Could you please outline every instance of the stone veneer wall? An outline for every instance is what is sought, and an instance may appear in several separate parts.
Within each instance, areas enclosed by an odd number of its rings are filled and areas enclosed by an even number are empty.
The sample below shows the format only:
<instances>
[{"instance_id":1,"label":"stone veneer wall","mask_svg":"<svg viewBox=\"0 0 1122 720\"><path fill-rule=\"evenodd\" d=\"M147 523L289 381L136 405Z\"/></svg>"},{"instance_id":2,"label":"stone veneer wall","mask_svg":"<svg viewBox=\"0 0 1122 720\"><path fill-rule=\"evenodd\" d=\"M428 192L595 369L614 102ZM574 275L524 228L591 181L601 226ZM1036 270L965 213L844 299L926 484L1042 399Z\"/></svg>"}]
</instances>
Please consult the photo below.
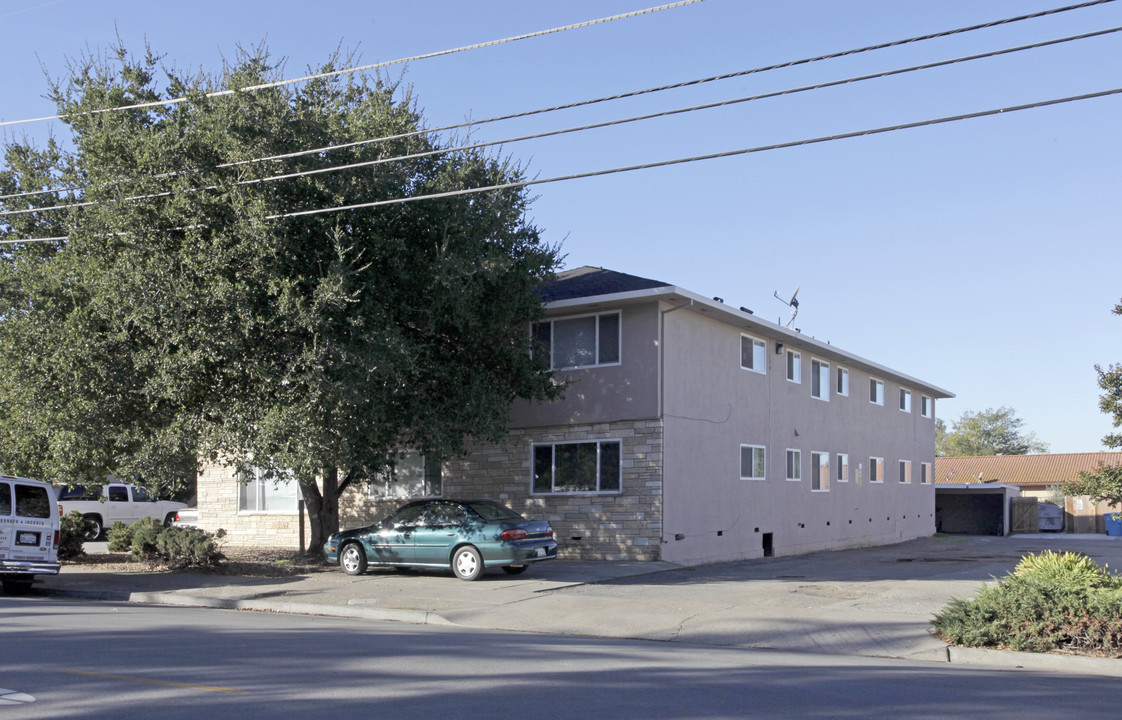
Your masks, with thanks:
<instances>
[{"instance_id":1,"label":"stone veneer wall","mask_svg":"<svg viewBox=\"0 0 1122 720\"><path fill-rule=\"evenodd\" d=\"M486 497L500 501L529 518L545 518L553 525L561 558L607 560L659 560L662 531L662 422L642 420L599 424L540 428L513 429L504 443L481 447L467 458L448 463L444 494L448 497ZM531 443L618 439L622 441L622 492L618 494L575 494L531 495Z\"/></svg>"},{"instance_id":2,"label":"stone veneer wall","mask_svg":"<svg viewBox=\"0 0 1122 720\"><path fill-rule=\"evenodd\" d=\"M499 501L531 519L546 518L553 525L561 558L597 560L659 560L662 537L662 421L642 420L609 423L511 430L505 442L478 446L468 457L445 462L443 476L443 498L486 498ZM622 444L622 492L617 494L577 494L531 495L531 443L601 440L618 439ZM238 513L238 481L232 468L212 466L200 473L198 484L200 520L207 530L225 528L229 545L298 546L298 518L296 514ZM340 498L340 527L346 529L368 525L386 516L406 500L370 498L365 486L359 485Z\"/></svg>"},{"instance_id":3,"label":"stone veneer wall","mask_svg":"<svg viewBox=\"0 0 1122 720\"><path fill-rule=\"evenodd\" d=\"M207 466L199 473L197 481L197 501L200 525L210 533L223 528L227 533L222 543L233 546L299 547L299 517L297 513L276 513L238 512L240 486L235 468L218 464ZM306 532L310 532L310 526L305 524Z\"/></svg>"}]
</instances>

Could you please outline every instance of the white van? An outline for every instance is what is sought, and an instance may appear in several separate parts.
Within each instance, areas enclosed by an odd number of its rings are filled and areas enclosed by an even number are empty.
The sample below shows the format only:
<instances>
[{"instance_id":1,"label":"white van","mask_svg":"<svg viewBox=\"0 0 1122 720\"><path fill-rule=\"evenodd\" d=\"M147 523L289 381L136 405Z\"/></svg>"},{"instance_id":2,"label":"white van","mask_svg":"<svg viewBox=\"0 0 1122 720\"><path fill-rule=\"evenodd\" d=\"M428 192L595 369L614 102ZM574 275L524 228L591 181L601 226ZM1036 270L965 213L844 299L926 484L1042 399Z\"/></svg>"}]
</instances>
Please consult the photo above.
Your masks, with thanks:
<instances>
[{"instance_id":1,"label":"white van","mask_svg":"<svg viewBox=\"0 0 1122 720\"><path fill-rule=\"evenodd\" d=\"M35 575L49 575L58 574L60 567L57 557L60 529L60 519L55 491L48 483L0 474L0 578L4 592L11 594L26 592L31 586Z\"/></svg>"}]
</instances>

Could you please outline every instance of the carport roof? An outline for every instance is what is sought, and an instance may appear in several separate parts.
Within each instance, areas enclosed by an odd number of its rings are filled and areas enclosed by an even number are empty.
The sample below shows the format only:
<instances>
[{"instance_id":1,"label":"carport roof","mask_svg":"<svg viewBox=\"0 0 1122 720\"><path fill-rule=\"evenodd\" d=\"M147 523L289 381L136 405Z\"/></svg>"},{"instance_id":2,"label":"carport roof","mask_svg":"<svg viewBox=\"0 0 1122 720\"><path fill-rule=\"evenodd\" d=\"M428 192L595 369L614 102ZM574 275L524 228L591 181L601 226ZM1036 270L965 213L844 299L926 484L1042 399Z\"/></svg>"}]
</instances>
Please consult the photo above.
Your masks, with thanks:
<instances>
[{"instance_id":1,"label":"carport roof","mask_svg":"<svg viewBox=\"0 0 1122 720\"><path fill-rule=\"evenodd\" d=\"M1085 453L955 457L937 457L934 465L935 483L944 485L959 484L1001 483L1019 486L1045 487L1077 479L1080 472L1093 472L1103 465L1122 464L1122 452L1093 452Z\"/></svg>"}]
</instances>

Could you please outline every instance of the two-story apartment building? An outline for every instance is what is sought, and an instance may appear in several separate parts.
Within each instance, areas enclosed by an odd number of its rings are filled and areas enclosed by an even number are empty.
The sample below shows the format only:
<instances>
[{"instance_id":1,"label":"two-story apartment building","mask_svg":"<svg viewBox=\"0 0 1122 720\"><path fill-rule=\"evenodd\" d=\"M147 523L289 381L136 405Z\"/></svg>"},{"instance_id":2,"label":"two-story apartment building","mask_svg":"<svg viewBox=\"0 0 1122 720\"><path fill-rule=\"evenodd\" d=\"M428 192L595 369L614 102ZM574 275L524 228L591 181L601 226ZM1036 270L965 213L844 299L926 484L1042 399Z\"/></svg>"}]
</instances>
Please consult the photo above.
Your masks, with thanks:
<instances>
[{"instance_id":1,"label":"two-story apartment building","mask_svg":"<svg viewBox=\"0 0 1122 720\"><path fill-rule=\"evenodd\" d=\"M550 519L565 557L635 559L696 563L890 543L934 533L934 400L953 396L945 390L738 309L669 284L586 266L564 272L541 290L546 316L530 330L535 352L547 353L559 379L567 383L564 399L549 403L515 403L507 438L502 444L479 446L468 456L440 463L405 462L398 479L353 493L343 504L343 525L351 527L377 519L406 497L439 494L448 497L487 497L500 500L526 515ZM239 487L227 468L206 469L199 477L199 517L208 528L225 527L230 541L295 544L294 495L269 500L278 491L253 480Z\"/></svg>"}]
</instances>

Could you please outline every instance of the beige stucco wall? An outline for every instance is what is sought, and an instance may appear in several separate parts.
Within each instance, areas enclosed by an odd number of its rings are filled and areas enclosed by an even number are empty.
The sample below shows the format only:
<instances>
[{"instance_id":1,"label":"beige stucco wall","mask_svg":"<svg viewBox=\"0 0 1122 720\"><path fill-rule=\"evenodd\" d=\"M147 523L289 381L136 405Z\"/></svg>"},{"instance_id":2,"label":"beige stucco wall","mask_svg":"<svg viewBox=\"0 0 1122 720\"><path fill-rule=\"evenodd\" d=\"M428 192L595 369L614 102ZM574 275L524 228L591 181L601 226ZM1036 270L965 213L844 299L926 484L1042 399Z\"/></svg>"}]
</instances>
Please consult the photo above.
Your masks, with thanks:
<instances>
[{"instance_id":1,"label":"beige stucco wall","mask_svg":"<svg viewBox=\"0 0 1122 720\"><path fill-rule=\"evenodd\" d=\"M235 546L299 547L299 517L297 513L275 513L243 512L238 510L240 485L235 468L218 463L205 466L197 476L197 503L200 524L206 530L211 532L221 529L226 530L225 544Z\"/></svg>"}]
</instances>

